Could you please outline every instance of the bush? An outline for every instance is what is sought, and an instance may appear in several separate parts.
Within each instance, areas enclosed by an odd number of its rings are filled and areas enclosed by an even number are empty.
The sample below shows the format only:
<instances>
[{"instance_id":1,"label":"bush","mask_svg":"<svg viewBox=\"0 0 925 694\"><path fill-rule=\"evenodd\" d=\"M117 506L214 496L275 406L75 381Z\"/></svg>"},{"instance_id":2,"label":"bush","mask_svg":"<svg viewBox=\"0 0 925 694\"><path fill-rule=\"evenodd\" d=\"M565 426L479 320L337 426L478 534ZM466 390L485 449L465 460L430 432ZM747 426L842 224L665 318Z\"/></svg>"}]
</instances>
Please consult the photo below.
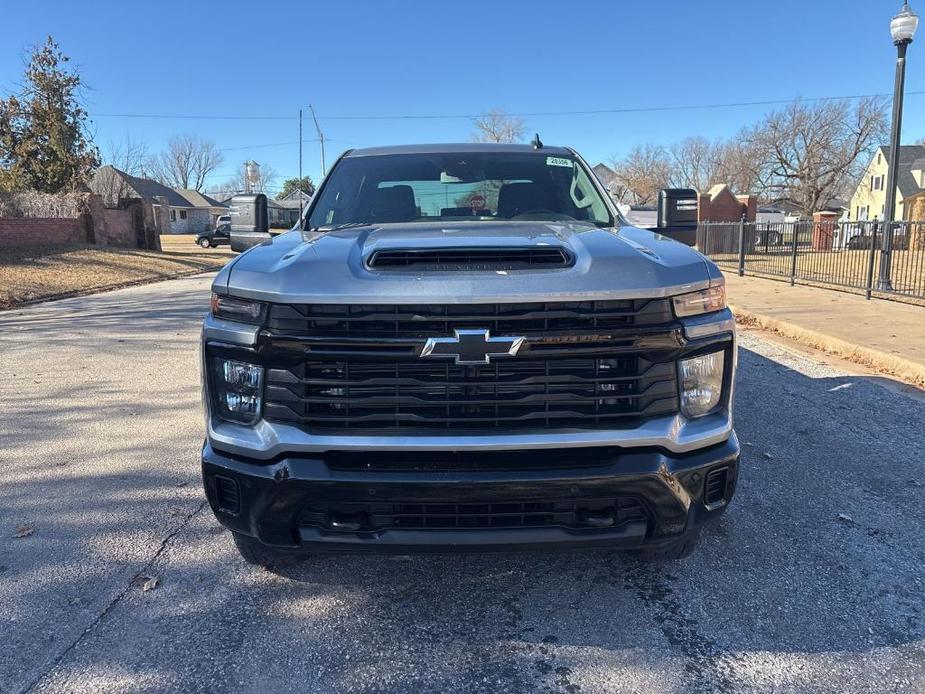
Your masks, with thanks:
<instances>
[{"instance_id":1,"label":"bush","mask_svg":"<svg viewBox=\"0 0 925 694\"><path fill-rule=\"evenodd\" d=\"M6 193L0 192L0 217L59 218L75 218L86 212L89 212L88 193L68 193L52 194L33 191L22 191L24 192Z\"/></svg>"}]
</instances>

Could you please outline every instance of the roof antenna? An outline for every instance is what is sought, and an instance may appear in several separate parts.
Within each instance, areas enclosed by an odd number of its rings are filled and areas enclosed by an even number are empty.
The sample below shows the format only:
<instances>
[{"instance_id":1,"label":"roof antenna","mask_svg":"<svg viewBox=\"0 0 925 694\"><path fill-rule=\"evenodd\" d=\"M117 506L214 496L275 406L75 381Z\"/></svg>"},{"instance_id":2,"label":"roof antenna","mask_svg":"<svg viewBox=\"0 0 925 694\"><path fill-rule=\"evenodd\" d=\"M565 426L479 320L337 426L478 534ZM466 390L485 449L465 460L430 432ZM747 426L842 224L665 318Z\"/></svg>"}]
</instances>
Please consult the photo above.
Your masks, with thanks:
<instances>
[{"instance_id":1,"label":"roof antenna","mask_svg":"<svg viewBox=\"0 0 925 694\"><path fill-rule=\"evenodd\" d=\"M532 143L531 143L534 149L538 150L543 148L543 144L539 137L538 133L536 133Z\"/></svg>"}]
</instances>

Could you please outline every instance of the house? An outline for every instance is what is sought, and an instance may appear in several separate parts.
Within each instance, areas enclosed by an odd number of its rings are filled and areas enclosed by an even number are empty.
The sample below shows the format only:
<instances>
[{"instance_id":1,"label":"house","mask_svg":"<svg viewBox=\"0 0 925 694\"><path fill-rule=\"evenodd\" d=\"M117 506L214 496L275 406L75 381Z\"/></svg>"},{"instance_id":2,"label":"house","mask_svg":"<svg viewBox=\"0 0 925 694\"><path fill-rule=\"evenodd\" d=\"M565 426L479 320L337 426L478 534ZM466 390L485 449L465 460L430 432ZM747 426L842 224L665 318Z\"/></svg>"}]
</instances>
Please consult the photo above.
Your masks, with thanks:
<instances>
[{"instance_id":1,"label":"house","mask_svg":"<svg viewBox=\"0 0 925 694\"><path fill-rule=\"evenodd\" d=\"M604 163L599 163L593 167L592 170L598 179L605 188L609 188L613 186L616 181L616 172Z\"/></svg>"},{"instance_id":2,"label":"house","mask_svg":"<svg viewBox=\"0 0 925 694\"><path fill-rule=\"evenodd\" d=\"M294 190L282 198L268 199L268 209L269 223L271 227L290 229L298 223L300 211L307 207L311 197L299 190Z\"/></svg>"},{"instance_id":3,"label":"house","mask_svg":"<svg viewBox=\"0 0 925 694\"><path fill-rule=\"evenodd\" d=\"M110 165L106 165L97 170L89 184L91 191L100 194L108 207L117 207L121 198L139 198L152 204L158 219L164 219L162 233L197 233L211 229L218 216L227 213L227 207L221 203L208 196L193 190L173 188L147 178L133 176Z\"/></svg>"},{"instance_id":4,"label":"house","mask_svg":"<svg viewBox=\"0 0 925 694\"><path fill-rule=\"evenodd\" d=\"M886 181L888 177L890 146L881 146L874 155L860 183L852 196L849 207L849 219L853 221L883 219L886 199ZM925 189L925 145L900 145L896 197L896 216L906 218L908 215L904 208L904 200Z\"/></svg>"}]
</instances>

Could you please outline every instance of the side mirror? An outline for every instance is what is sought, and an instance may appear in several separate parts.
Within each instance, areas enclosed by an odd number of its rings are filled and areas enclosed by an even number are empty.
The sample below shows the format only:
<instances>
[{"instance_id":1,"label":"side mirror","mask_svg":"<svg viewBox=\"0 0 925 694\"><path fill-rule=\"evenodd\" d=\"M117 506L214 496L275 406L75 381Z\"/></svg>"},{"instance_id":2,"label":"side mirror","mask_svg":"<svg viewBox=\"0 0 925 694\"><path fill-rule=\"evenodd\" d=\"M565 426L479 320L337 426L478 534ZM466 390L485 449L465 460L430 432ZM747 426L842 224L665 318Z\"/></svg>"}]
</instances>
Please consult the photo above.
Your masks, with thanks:
<instances>
[{"instance_id":1,"label":"side mirror","mask_svg":"<svg viewBox=\"0 0 925 694\"><path fill-rule=\"evenodd\" d=\"M698 226L698 210L699 198L696 190L690 189L664 189L659 191L657 225L654 231L691 246L696 245L696 234Z\"/></svg>"},{"instance_id":2,"label":"side mirror","mask_svg":"<svg viewBox=\"0 0 925 694\"><path fill-rule=\"evenodd\" d=\"M233 251L240 252L270 239L267 200L265 194L243 194L234 196L230 202L229 210L231 219L230 230L230 246Z\"/></svg>"}]
</instances>

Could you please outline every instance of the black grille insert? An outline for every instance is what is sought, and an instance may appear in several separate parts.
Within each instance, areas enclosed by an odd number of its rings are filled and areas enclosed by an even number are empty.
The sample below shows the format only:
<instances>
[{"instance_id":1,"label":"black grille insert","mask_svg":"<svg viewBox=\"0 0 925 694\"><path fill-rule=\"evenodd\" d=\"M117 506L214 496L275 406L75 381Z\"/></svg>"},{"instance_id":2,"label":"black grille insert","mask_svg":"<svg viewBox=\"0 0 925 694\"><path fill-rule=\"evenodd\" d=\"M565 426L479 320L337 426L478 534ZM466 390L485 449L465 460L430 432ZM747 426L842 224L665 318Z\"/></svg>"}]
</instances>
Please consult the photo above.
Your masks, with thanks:
<instances>
[{"instance_id":1,"label":"black grille insert","mask_svg":"<svg viewBox=\"0 0 925 694\"><path fill-rule=\"evenodd\" d=\"M540 334L553 332L596 333L602 331L669 324L673 319L670 303L664 299L649 300L624 300L491 304L275 304L270 307L267 328L275 335L344 337L419 338L453 334L454 329L487 329L494 336Z\"/></svg>"},{"instance_id":2,"label":"black grille insert","mask_svg":"<svg viewBox=\"0 0 925 694\"><path fill-rule=\"evenodd\" d=\"M380 430L404 427L425 429L544 428L614 428L621 419L667 414L677 411L677 386L673 362L654 364L637 357L607 358L594 357L497 360L485 366L462 366L443 360L379 360L361 355L353 359L307 359L289 369L270 369L267 374L265 416L269 419L295 422L321 429Z\"/></svg>"},{"instance_id":3,"label":"black grille insert","mask_svg":"<svg viewBox=\"0 0 925 694\"><path fill-rule=\"evenodd\" d=\"M373 253L368 260L368 267L376 269L395 269L412 268L426 270L455 270L462 271L485 270L507 270L530 269L540 267L567 267L573 263L571 256L562 248L550 247L519 248L448 248L379 250Z\"/></svg>"},{"instance_id":4,"label":"black grille insert","mask_svg":"<svg viewBox=\"0 0 925 694\"><path fill-rule=\"evenodd\" d=\"M485 430L604 429L635 425L635 420L678 412L675 360L681 341L667 299L541 303L434 305L271 305L262 343L267 366L264 415L267 419L292 423L319 433L395 434L398 429L411 434L421 430L482 434ZM489 364L456 364L452 358L420 357L428 337L450 337L463 328L488 331L491 336L525 337L517 356L492 358Z\"/></svg>"},{"instance_id":5,"label":"black grille insert","mask_svg":"<svg viewBox=\"0 0 925 694\"><path fill-rule=\"evenodd\" d=\"M705 480L704 497L704 503L708 506L713 506L721 504L725 501L729 471L728 467L721 467L712 470L708 473Z\"/></svg>"},{"instance_id":6,"label":"black grille insert","mask_svg":"<svg viewBox=\"0 0 925 694\"><path fill-rule=\"evenodd\" d=\"M559 527L572 529L591 528L614 528L630 522L646 522L647 516L644 508L638 500L627 496L615 499L569 499L469 502L343 502L310 504L299 519L302 525L330 530L343 529L353 532L389 529L474 529Z\"/></svg>"},{"instance_id":7,"label":"black grille insert","mask_svg":"<svg viewBox=\"0 0 925 694\"><path fill-rule=\"evenodd\" d=\"M236 515L240 509L239 489L236 481L230 478L216 474L215 479L215 490L218 509L232 515Z\"/></svg>"}]
</instances>

